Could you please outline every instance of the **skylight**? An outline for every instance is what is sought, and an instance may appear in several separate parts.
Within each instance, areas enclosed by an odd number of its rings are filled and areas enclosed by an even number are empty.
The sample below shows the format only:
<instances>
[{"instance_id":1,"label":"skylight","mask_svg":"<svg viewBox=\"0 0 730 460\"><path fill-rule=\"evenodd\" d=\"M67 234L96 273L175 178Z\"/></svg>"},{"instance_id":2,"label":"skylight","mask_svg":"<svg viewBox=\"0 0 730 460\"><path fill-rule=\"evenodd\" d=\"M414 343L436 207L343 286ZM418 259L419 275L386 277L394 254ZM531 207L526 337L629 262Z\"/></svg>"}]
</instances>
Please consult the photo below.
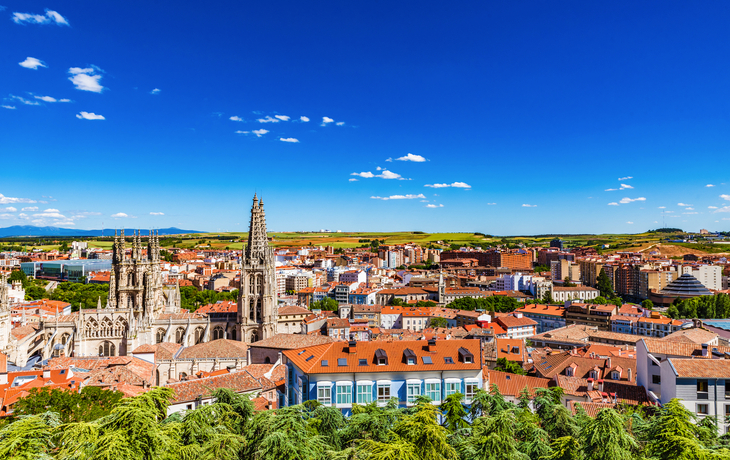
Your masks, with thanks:
<instances>
[{"instance_id":1,"label":"skylight","mask_svg":"<svg viewBox=\"0 0 730 460\"><path fill-rule=\"evenodd\" d=\"M347 359L345 358L338 358L338 366L347 366Z\"/></svg>"},{"instance_id":2,"label":"skylight","mask_svg":"<svg viewBox=\"0 0 730 460\"><path fill-rule=\"evenodd\" d=\"M423 357L422 358L423 364L433 364L430 356L425 356Z\"/></svg>"},{"instance_id":3,"label":"skylight","mask_svg":"<svg viewBox=\"0 0 730 460\"><path fill-rule=\"evenodd\" d=\"M367 359L359 359L359 366L368 366L368 362Z\"/></svg>"},{"instance_id":4,"label":"skylight","mask_svg":"<svg viewBox=\"0 0 730 460\"><path fill-rule=\"evenodd\" d=\"M321 366L324 367L328 367L328 360L321 360Z\"/></svg>"},{"instance_id":5,"label":"skylight","mask_svg":"<svg viewBox=\"0 0 730 460\"><path fill-rule=\"evenodd\" d=\"M444 357L445 364L454 364L452 357Z\"/></svg>"}]
</instances>

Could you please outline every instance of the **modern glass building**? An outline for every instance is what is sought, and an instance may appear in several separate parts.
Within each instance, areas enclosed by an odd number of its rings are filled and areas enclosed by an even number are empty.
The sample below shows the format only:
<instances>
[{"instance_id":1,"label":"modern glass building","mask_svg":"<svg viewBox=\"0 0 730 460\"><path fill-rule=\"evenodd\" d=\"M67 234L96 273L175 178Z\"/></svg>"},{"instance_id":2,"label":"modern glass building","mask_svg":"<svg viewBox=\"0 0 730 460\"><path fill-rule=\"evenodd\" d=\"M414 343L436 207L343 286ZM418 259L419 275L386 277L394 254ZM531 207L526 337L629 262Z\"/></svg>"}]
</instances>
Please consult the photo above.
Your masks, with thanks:
<instances>
[{"instance_id":1,"label":"modern glass building","mask_svg":"<svg viewBox=\"0 0 730 460\"><path fill-rule=\"evenodd\" d=\"M59 281L84 282L87 274L91 272L104 271L111 271L112 260L84 259L76 260L41 261L21 263L21 268L27 276L31 276L37 278Z\"/></svg>"}]
</instances>

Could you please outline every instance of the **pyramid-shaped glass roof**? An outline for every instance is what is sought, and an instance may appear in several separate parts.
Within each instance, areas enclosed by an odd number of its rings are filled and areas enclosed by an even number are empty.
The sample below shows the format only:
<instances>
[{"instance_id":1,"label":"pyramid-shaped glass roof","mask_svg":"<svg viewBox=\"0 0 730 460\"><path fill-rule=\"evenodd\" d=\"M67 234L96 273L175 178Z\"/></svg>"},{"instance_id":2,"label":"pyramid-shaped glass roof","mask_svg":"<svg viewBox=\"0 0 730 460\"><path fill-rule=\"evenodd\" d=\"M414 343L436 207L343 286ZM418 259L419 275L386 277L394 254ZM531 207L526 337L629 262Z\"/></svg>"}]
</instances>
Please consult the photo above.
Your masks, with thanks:
<instances>
[{"instance_id":1,"label":"pyramid-shaped glass roof","mask_svg":"<svg viewBox=\"0 0 730 460\"><path fill-rule=\"evenodd\" d=\"M712 295L712 292L708 289L698 280L690 274L683 274L663 289L659 291L659 294L670 296L675 296L691 297L708 295Z\"/></svg>"}]
</instances>

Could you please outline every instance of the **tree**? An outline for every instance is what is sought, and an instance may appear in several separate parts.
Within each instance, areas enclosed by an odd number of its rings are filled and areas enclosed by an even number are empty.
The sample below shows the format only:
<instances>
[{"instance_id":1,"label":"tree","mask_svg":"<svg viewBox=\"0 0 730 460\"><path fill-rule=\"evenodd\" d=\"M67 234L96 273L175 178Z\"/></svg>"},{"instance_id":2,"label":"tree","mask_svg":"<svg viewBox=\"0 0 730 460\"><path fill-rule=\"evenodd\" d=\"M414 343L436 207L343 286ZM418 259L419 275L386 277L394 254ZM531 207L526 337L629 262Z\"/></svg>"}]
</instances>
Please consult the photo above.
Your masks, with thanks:
<instances>
[{"instance_id":1,"label":"tree","mask_svg":"<svg viewBox=\"0 0 730 460\"><path fill-rule=\"evenodd\" d=\"M608 303L608 300L602 296L599 296L592 300L592 302L593 304L604 305Z\"/></svg>"},{"instance_id":2,"label":"tree","mask_svg":"<svg viewBox=\"0 0 730 460\"><path fill-rule=\"evenodd\" d=\"M430 326L434 328L447 328L448 326L448 321L446 318L440 317L432 317L430 320Z\"/></svg>"},{"instance_id":3,"label":"tree","mask_svg":"<svg viewBox=\"0 0 730 460\"><path fill-rule=\"evenodd\" d=\"M563 281L563 287L576 287L576 284L571 282L571 281L570 277L566 276Z\"/></svg>"},{"instance_id":4,"label":"tree","mask_svg":"<svg viewBox=\"0 0 730 460\"><path fill-rule=\"evenodd\" d=\"M534 267L533 271L536 273L544 272L548 272L550 271L550 267L546 265L538 265Z\"/></svg>"},{"instance_id":5,"label":"tree","mask_svg":"<svg viewBox=\"0 0 730 460\"><path fill-rule=\"evenodd\" d=\"M402 299L394 297L391 301L390 304L394 306L401 306L405 303L404 302Z\"/></svg>"},{"instance_id":6,"label":"tree","mask_svg":"<svg viewBox=\"0 0 730 460\"><path fill-rule=\"evenodd\" d=\"M580 439L585 460L631 460L635 458L634 452L639 448L635 439L625 430L624 421L616 410L609 408L600 410L595 419L591 420L581 432Z\"/></svg>"},{"instance_id":7,"label":"tree","mask_svg":"<svg viewBox=\"0 0 730 460\"><path fill-rule=\"evenodd\" d=\"M599 290L602 297L609 299L614 297L614 292L612 283L610 279L603 268L602 268L597 278L597 287Z\"/></svg>"},{"instance_id":8,"label":"tree","mask_svg":"<svg viewBox=\"0 0 730 460\"><path fill-rule=\"evenodd\" d=\"M444 415L445 423L446 426L452 433L466 426L467 424L465 419L467 415L467 413L462 403L464 396L462 393L455 393L446 397L444 401L441 405L441 410Z\"/></svg>"},{"instance_id":9,"label":"tree","mask_svg":"<svg viewBox=\"0 0 730 460\"><path fill-rule=\"evenodd\" d=\"M337 311L339 307L339 303L335 300L329 297L323 297L320 301L316 301L312 303L310 309L320 309L324 311Z\"/></svg>"},{"instance_id":10,"label":"tree","mask_svg":"<svg viewBox=\"0 0 730 460\"><path fill-rule=\"evenodd\" d=\"M654 305L652 301L648 299L646 299L641 302L642 307L649 310L652 310Z\"/></svg>"},{"instance_id":11,"label":"tree","mask_svg":"<svg viewBox=\"0 0 730 460\"><path fill-rule=\"evenodd\" d=\"M549 290L547 290L544 295L542 299L542 302L545 304L550 304L554 303L554 300L552 296L552 292Z\"/></svg>"},{"instance_id":12,"label":"tree","mask_svg":"<svg viewBox=\"0 0 730 460\"><path fill-rule=\"evenodd\" d=\"M28 280L27 276L23 270L13 270L9 278L10 283L11 282L16 281L20 281L24 287L25 287Z\"/></svg>"},{"instance_id":13,"label":"tree","mask_svg":"<svg viewBox=\"0 0 730 460\"><path fill-rule=\"evenodd\" d=\"M679 317L679 312L676 306L675 305L671 305L667 310L666 312L667 316L668 316L673 319L678 319Z\"/></svg>"},{"instance_id":14,"label":"tree","mask_svg":"<svg viewBox=\"0 0 730 460\"><path fill-rule=\"evenodd\" d=\"M18 415L35 415L49 411L57 413L62 423L79 422L90 422L104 416L108 415L116 404L124 397L121 392L108 390L92 386L86 386L79 392L63 389L43 387L29 389L29 395L18 400L14 407L14 413Z\"/></svg>"},{"instance_id":15,"label":"tree","mask_svg":"<svg viewBox=\"0 0 730 460\"><path fill-rule=\"evenodd\" d=\"M55 430L61 423L56 413L46 412L41 414L20 416L18 420L0 430L0 458L23 460L50 459L50 453L55 447L54 439Z\"/></svg>"},{"instance_id":16,"label":"tree","mask_svg":"<svg viewBox=\"0 0 730 460\"><path fill-rule=\"evenodd\" d=\"M526 375L526 371L516 362L507 360L507 358L497 358L495 370L508 373L520 375Z\"/></svg>"}]
</instances>

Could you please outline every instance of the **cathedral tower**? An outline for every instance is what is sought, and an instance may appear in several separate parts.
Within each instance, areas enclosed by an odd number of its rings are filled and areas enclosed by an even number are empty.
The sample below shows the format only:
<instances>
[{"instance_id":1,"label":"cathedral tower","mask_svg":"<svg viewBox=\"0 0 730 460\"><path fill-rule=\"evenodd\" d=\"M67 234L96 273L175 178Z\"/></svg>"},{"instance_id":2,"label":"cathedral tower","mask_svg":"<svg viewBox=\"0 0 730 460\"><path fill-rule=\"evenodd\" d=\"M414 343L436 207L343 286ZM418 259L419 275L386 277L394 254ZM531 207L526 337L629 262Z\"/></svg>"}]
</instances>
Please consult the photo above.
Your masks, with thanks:
<instances>
[{"instance_id":1,"label":"cathedral tower","mask_svg":"<svg viewBox=\"0 0 730 460\"><path fill-rule=\"evenodd\" d=\"M268 246L263 200L259 201L255 194L251 210L250 225L247 245L242 254L241 286L238 299L238 314L237 319L241 333L240 340L247 342L253 342L270 337L276 334L278 316L277 311L276 276L273 249Z\"/></svg>"}]
</instances>

